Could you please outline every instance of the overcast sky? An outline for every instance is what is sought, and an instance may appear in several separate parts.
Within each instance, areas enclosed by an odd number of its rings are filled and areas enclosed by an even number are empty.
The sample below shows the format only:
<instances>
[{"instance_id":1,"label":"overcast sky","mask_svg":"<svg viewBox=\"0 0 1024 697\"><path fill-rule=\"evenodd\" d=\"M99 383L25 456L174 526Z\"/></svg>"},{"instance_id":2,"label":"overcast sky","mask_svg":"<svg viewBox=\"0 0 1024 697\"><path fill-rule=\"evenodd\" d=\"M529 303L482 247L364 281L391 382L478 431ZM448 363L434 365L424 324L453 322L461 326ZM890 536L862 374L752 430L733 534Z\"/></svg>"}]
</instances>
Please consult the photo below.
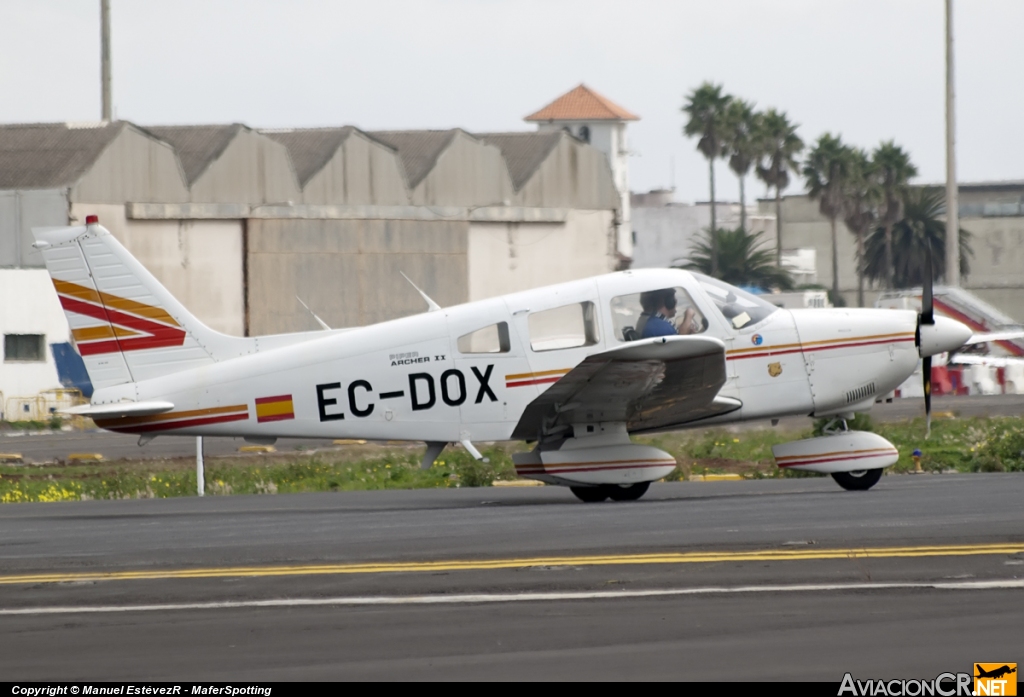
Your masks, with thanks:
<instances>
[{"instance_id":1,"label":"overcast sky","mask_svg":"<svg viewBox=\"0 0 1024 697\"><path fill-rule=\"evenodd\" d=\"M257 127L355 125L365 129L461 127L471 131L526 130L523 117L582 82L642 117L629 127L632 189L639 191L675 184L679 201L707 200L707 168L692 142L681 135L684 96L706 79L723 84L726 92L786 111L808 144L825 131L840 133L845 141L869 148L890 137L909 150L924 182L944 181L944 4L943 0L679 0L672 2L581 0L332 0L112 0L114 115L143 125L240 122ZM99 119L99 0L0 0L0 122L83 121ZM1024 178L1024 139L1020 122L1024 109L1024 3L1020 0L956 0L959 180L963 182ZM736 179L722 163L718 171L720 197L737 197ZM762 196L763 185L752 182L747 191Z\"/></svg>"}]
</instances>

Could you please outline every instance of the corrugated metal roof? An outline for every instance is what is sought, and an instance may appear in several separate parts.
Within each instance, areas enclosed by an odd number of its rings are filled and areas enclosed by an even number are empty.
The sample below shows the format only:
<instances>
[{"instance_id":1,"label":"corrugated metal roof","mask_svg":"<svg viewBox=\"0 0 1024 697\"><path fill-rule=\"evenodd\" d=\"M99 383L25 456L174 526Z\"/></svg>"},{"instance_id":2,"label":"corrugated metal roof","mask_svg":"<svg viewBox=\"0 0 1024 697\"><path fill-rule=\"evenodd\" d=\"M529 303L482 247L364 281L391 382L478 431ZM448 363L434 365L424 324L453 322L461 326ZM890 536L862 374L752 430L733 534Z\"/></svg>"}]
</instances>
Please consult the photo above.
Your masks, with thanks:
<instances>
[{"instance_id":1,"label":"corrugated metal roof","mask_svg":"<svg viewBox=\"0 0 1024 697\"><path fill-rule=\"evenodd\" d=\"M565 120L569 121L620 120L628 121L639 120L639 117L612 102L583 84L581 84L555 100L535 113L525 117L525 121L556 121Z\"/></svg>"},{"instance_id":2,"label":"corrugated metal roof","mask_svg":"<svg viewBox=\"0 0 1024 697\"><path fill-rule=\"evenodd\" d=\"M82 127L64 123L0 125L0 189L64 187L74 184L86 173L110 142L127 126L168 143L177 154L189 186L221 155L236 135L247 127L241 124L141 127L123 121ZM326 128L259 131L286 147L302 187L324 167L347 137L356 131L397 152L410 189L415 188L435 166L438 158L459 132L499 149L505 161L515 190L521 189L563 137L572 137L562 132L535 132L470 134L460 129L363 132L352 126Z\"/></svg>"},{"instance_id":3,"label":"corrugated metal roof","mask_svg":"<svg viewBox=\"0 0 1024 697\"><path fill-rule=\"evenodd\" d=\"M280 130L262 130L261 133L283 144L287 149L301 187L305 186L307 182L329 162L345 139L356 130L352 125L338 128L296 129Z\"/></svg>"},{"instance_id":4,"label":"corrugated metal roof","mask_svg":"<svg viewBox=\"0 0 1024 697\"><path fill-rule=\"evenodd\" d=\"M213 161L217 159L240 130L247 127L241 124L219 125L167 126L145 127L146 131L167 142L174 148L185 174L187 183L190 187Z\"/></svg>"},{"instance_id":5,"label":"corrugated metal roof","mask_svg":"<svg viewBox=\"0 0 1024 697\"><path fill-rule=\"evenodd\" d=\"M535 132L492 133L476 134L479 139L486 143L499 148L506 163L514 188L518 191L532 176L563 137L569 136L563 131L541 133Z\"/></svg>"},{"instance_id":6,"label":"corrugated metal roof","mask_svg":"<svg viewBox=\"0 0 1024 697\"><path fill-rule=\"evenodd\" d=\"M410 190L416 187L426 176L434 166L441 153L446 149L460 129L452 129L443 131L426 130L422 131L376 131L366 133L372 138L396 150L405 172L407 182Z\"/></svg>"},{"instance_id":7,"label":"corrugated metal roof","mask_svg":"<svg viewBox=\"0 0 1024 697\"><path fill-rule=\"evenodd\" d=\"M78 125L63 123L37 124L13 124L0 126L0 189L37 189L70 186L84 175L108 145L125 127L125 121L90 125Z\"/></svg>"}]
</instances>

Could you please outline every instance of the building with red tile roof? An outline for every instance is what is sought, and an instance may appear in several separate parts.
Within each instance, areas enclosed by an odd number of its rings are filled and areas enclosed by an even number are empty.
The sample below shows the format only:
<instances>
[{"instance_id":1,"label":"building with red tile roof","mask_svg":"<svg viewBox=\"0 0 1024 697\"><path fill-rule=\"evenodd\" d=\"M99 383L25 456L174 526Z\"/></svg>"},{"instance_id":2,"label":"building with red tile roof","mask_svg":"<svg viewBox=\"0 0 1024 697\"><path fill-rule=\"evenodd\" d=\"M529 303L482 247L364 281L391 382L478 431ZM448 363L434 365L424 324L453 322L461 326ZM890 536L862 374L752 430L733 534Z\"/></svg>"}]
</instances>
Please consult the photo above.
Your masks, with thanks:
<instances>
[{"instance_id":1,"label":"building with red tile roof","mask_svg":"<svg viewBox=\"0 0 1024 697\"><path fill-rule=\"evenodd\" d=\"M608 99L584 84L580 84L537 111L525 117L525 121L535 123L540 132L566 131L580 140L593 146L606 155L621 202L617 239L617 252L623 261L632 258L632 236L628 171L629 152L626 139L626 127L629 122L640 120L638 116Z\"/></svg>"},{"instance_id":2,"label":"building with red tile roof","mask_svg":"<svg viewBox=\"0 0 1024 697\"><path fill-rule=\"evenodd\" d=\"M541 109L525 117L526 122L559 121L636 121L640 118L583 84L580 85L559 97Z\"/></svg>"}]
</instances>

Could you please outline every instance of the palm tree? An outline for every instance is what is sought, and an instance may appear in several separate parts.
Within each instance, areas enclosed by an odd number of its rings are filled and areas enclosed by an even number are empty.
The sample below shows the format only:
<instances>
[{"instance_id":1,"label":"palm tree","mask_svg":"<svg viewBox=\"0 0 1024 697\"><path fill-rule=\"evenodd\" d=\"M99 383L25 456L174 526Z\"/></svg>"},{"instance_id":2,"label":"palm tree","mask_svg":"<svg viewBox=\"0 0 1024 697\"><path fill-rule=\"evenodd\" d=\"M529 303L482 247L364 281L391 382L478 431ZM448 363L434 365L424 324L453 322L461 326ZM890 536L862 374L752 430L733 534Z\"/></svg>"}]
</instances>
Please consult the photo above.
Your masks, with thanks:
<instances>
[{"instance_id":1,"label":"palm tree","mask_svg":"<svg viewBox=\"0 0 1024 697\"><path fill-rule=\"evenodd\" d=\"M704 233L704 238L695 242L687 260L675 267L699 271L735 285L788 290L793 289L793 282L789 272L774 263L771 252L761 248L763 232L752 234L741 228L732 230L722 229L713 237L708 229ZM712 273L713 253L712 238L717 238L719 270L717 275Z\"/></svg>"},{"instance_id":2,"label":"palm tree","mask_svg":"<svg viewBox=\"0 0 1024 697\"><path fill-rule=\"evenodd\" d=\"M858 282L857 301L859 307L864 307L865 251L865 240L877 220L877 208L880 198L880 190L874 165L866 151L858 148L851 151L850 167L843 193L843 217L848 229L856 235L857 243L857 268Z\"/></svg>"},{"instance_id":3,"label":"palm tree","mask_svg":"<svg viewBox=\"0 0 1024 697\"><path fill-rule=\"evenodd\" d=\"M724 155L725 135L726 127L724 115L732 97L722 93L722 86L706 82L691 93L682 111L690 117L683 130L686 136L699 138L697 148L708 159L709 169L711 216L711 231L717 230L714 176L714 161ZM712 261L712 275L717 276L718 267L717 236L712 232L711 237Z\"/></svg>"},{"instance_id":4,"label":"palm tree","mask_svg":"<svg viewBox=\"0 0 1024 697\"><path fill-rule=\"evenodd\" d=\"M830 220L832 245L832 290L834 298L839 298L837 219L844 211L844 192L851 167L852 149L842 143L840 137L825 133L820 137L812 150L808 155L803 170L809 197L813 200L818 200L820 212Z\"/></svg>"},{"instance_id":5,"label":"palm tree","mask_svg":"<svg viewBox=\"0 0 1024 697\"><path fill-rule=\"evenodd\" d=\"M760 158L761 152L760 129L761 114L754 111L753 103L735 98L728 106L725 113L726 128L726 151L729 157L729 167L738 176L740 199L740 227L746 231L745 178L756 161Z\"/></svg>"},{"instance_id":6,"label":"palm tree","mask_svg":"<svg viewBox=\"0 0 1024 697\"><path fill-rule=\"evenodd\" d=\"M805 145L796 133L796 124L790 124L785 114L770 108L761 118L760 128L761 158L756 167L757 176L768 186L775 188L776 219L776 265L781 267L782 236L781 203L781 191L789 185L789 171L798 172L798 165L796 158Z\"/></svg>"},{"instance_id":7,"label":"palm tree","mask_svg":"<svg viewBox=\"0 0 1024 697\"><path fill-rule=\"evenodd\" d=\"M891 140L883 143L874 151L873 160L878 173L882 194L882 200L880 208L880 217L885 233L886 273L884 277L886 285L890 289L894 287L894 264L892 244L892 226L903 217L903 203L909 184L909 180L917 175L917 169L910 161L909 155Z\"/></svg>"},{"instance_id":8,"label":"palm tree","mask_svg":"<svg viewBox=\"0 0 1024 697\"><path fill-rule=\"evenodd\" d=\"M922 285L926 273L925 254L931 254L934 279L944 278L946 252L945 248L946 222L939 217L945 214L945 195L942 189L911 188L906 191L903 200L903 216L890 227L889 238L891 245L893 266L891 270L895 288L908 288ZM886 228L879 224L866 240L865 261L866 276L876 280L886 280L890 271L886 247ZM974 255L970 244L971 236L969 232L960 228L960 270L962 277L970 273L969 258Z\"/></svg>"}]
</instances>

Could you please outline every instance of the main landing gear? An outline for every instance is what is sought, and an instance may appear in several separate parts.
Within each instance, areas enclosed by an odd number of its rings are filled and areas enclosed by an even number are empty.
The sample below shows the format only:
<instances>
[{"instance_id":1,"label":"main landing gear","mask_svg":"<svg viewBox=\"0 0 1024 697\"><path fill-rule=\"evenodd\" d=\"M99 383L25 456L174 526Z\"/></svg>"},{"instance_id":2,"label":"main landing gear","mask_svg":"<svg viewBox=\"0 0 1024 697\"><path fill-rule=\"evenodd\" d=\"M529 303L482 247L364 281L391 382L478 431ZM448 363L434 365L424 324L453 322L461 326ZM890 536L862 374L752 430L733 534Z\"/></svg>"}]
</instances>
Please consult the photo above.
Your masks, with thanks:
<instances>
[{"instance_id":1,"label":"main landing gear","mask_svg":"<svg viewBox=\"0 0 1024 697\"><path fill-rule=\"evenodd\" d=\"M629 485L608 485L569 487L573 494L582 501L586 503L594 503L601 502L609 498L615 501L633 501L642 497L648 490L650 482L642 482Z\"/></svg>"},{"instance_id":2,"label":"main landing gear","mask_svg":"<svg viewBox=\"0 0 1024 697\"><path fill-rule=\"evenodd\" d=\"M853 490L860 491L869 489L879 481L884 471L880 468L874 469L844 472L836 472L831 474L834 480L842 487L847 490Z\"/></svg>"}]
</instances>

